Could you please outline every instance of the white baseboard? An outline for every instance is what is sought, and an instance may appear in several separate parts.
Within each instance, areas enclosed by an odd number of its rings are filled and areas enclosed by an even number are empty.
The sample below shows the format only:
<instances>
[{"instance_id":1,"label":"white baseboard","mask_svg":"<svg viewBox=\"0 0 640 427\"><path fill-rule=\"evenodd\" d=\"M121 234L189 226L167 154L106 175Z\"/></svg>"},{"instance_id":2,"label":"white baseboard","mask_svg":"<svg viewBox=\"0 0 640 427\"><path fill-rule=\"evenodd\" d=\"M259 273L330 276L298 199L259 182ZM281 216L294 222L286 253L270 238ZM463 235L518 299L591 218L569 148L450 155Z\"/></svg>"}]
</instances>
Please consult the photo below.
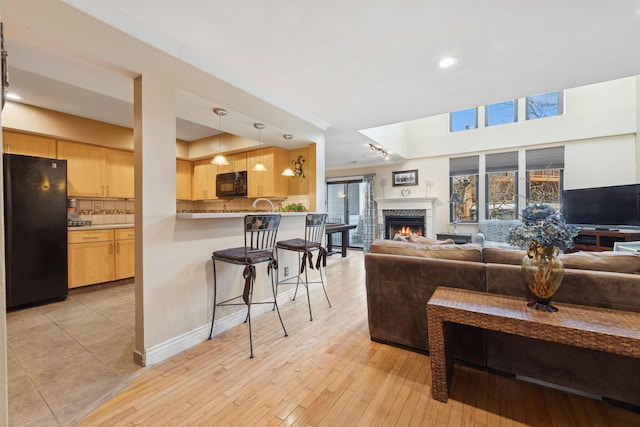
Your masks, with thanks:
<instances>
[{"instance_id":1,"label":"white baseboard","mask_svg":"<svg viewBox=\"0 0 640 427\"><path fill-rule=\"evenodd\" d=\"M208 323L195 329L172 338L159 344L146 349L145 354L135 353L136 360L141 362L142 366L150 366L167 359L177 354L201 343L208 339L211 324ZM240 310L229 315L215 320L213 334L215 336L243 323L246 317L246 310ZM292 289L279 293L277 298L279 307L281 307L285 304L291 302L295 290L295 286ZM272 306L268 304L257 304L252 306L252 318L272 310ZM321 282L310 283L311 292L317 288L321 288ZM298 294L303 295L306 290L303 284L298 289ZM283 320L286 327L286 319Z\"/></svg>"}]
</instances>

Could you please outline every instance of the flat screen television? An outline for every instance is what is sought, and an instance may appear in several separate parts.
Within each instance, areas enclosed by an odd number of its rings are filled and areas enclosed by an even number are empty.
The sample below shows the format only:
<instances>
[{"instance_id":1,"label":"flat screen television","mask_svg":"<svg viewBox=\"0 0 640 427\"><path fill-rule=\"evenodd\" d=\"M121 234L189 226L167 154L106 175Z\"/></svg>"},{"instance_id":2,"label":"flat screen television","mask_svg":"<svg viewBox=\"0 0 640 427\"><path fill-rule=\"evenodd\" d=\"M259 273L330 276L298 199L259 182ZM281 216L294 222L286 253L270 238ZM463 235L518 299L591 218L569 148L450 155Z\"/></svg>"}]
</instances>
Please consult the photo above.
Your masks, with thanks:
<instances>
[{"instance_id":1,"label":"flat screen television","mask_svg":"<svg viewBox=\"0 0 640 427\"><path fill-rule=\"evenodd\" d=\"M562 194L562 212L568 224L601 229L632 228L640 228L640 184L625 185L569 190L564 190Z\"/></svg>"}]
</instances>

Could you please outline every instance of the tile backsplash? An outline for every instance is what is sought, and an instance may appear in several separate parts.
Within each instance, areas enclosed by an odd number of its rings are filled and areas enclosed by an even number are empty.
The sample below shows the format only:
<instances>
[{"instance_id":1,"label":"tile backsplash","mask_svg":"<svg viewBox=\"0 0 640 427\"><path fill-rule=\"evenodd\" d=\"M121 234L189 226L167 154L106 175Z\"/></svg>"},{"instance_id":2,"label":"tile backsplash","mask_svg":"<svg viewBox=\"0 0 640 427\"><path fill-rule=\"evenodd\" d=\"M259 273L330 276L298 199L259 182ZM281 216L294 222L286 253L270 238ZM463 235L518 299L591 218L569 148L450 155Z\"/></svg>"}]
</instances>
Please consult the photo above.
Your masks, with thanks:
<instances>
[{"instance_id":1,"label":"tile backsplash","mask_svg":"<svg viewBox=\"0 0 640 427\"><path fill-rule=\"evenodd\" d=\"M92 225L117 224L134 224L134 200L128 200L80 199L76 199L76 214L72 217L83 221L91 221ZM242 198L237 199L204 202L202 201L177 201L176 206L177 212L227 211L253 211L252 206L254 199ZM300 195L298 196L290 196L285 199L274 199L273 202L276 210L291 203L301 203L308 207L310 198L306 195ZM257 209L268 209L269 205L264 202L260 202Z\"/></svg>"},{"instance_id":2,"label":"tile backsplash","mask_svg":"<svg viewBox=\"0 0 640 427\"><path fill-rule=\"evenodd\" d=\"M93 199L76 200L76 212L77 218L83 221L91 221L92 225L113 224L134 224L134 200L115 200Z\"/></svg>"},{"instance_id":3,"label":"tile backsplash","mask_svg":"<svg viewBox=\"0 0 640 427\"><path fill-rule=\"evenodd\" d=\"M250 212L254 209L252 205L255 199L251 198L236 198L238 199L225 200L203 201L177 201L176 207L177 212L196 212L219 211L245 211ZM300 203L308 208L309 204L309 195L297 195L291 196L285 199L279 198L271 198L276 210L288 204L296 203ZM260 202L256 208L262 210L271 208L266 202Z\"/></svg>"}]
</instances>

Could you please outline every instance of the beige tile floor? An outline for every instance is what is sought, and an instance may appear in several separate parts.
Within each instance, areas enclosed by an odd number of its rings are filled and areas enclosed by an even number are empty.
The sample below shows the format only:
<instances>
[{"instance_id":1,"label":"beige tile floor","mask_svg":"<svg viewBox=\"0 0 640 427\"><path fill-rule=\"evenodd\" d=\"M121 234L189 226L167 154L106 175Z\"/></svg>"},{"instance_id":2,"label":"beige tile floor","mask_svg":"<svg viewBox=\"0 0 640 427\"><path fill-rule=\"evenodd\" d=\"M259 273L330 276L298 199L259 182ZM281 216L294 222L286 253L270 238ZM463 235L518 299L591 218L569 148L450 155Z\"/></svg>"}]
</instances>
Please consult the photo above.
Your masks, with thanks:
<instances>
[{"instance_id":1,"label":"beige tile floor","mask_svg":"<svg viewBox=\"0 0 640 427\"><path fill-rule=\"evenodd\" d=\"M134 335L134 284L130 281L72 289L67 300L7 313L8 372L9 394L9 425L14 426L52 426L71 425L90 408L133 375L140 367L133 363Z\"/></svg>"}]
</instances>

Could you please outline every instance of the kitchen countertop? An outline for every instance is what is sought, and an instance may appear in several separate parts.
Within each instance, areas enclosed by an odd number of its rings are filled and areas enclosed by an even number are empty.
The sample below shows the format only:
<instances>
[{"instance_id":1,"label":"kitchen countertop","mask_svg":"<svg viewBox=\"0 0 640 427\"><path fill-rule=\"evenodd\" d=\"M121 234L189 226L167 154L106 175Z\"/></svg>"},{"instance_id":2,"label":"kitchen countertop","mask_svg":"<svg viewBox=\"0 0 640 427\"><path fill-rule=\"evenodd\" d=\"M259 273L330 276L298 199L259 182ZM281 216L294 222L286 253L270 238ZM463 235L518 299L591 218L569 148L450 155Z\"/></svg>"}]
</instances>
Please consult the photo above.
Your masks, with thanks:
<instances>
[{"instance_id":1,"label":"kitchen countertop","mask_svg":"<svg viewBox=\"0 0 640 427\"><path fill-rule=\"evenodd\" d=\"M126 224L122 223L120 224L100 224L88 226L68 227L68 231L84 231L89 230L110 229L131 228L135 227L133 223L128 223Z\"/></svg>"},{"instance_id":2,"label":"kitchen countertop","mask_svg":"<svg viewBox=\"0 0 640 427\"><path fill-rule=\"evenodd\" d=\"M247 215L253 214L257 215L262 214L279 214L283 216L305 216L310 213L315 213L313 212L254 212L249 211L245 212L217 212L195 213L177 213L176 216L177 219L212 219L231 218L243 218Z\"/></svg>"}]
</instances>

